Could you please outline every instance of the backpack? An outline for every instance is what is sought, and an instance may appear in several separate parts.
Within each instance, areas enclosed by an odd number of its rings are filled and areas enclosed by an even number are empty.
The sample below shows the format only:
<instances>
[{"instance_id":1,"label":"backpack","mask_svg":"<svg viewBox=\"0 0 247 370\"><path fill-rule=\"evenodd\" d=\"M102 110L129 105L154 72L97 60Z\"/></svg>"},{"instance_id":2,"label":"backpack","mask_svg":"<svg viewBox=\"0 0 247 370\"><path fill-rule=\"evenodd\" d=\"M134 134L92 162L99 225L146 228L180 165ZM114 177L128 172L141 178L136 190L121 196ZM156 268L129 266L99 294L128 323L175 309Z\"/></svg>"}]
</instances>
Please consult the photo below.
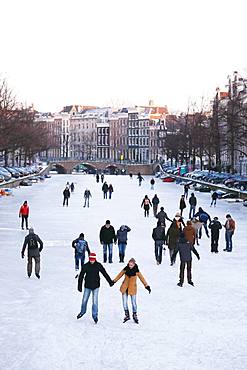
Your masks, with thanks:
<instances>
[{"instance_id":1,"label":"backpack","mask_svg":"<svg viewBox=\"0 0 247 370\"><path fill-rule=\"evenodd\" d=\"M149 199L145 199L144 201L144 205L149 205Z\"/></svg>"},{"instance_id":2,"label":"backpack","mask_svg":"<svg viewBox=\"0 0 247 370\"><path fill-rule=\"evenodd\" d=\"M76 243L76 252L80 254L84 254L86 249L87 243L85 240L81 240L79 239Z\"/></svg>"},{"instance_id":3,"label":"backpack","mask_svg":"<svg viewBox=\"0 0 247 370\"><path fill-rule=\"evenodd\" d=\"M28 244L29 249L34 249L38 248L38 245L37 240L35 236L36 235L32 235L29 239Z\"/></svg>"}]
</instances>

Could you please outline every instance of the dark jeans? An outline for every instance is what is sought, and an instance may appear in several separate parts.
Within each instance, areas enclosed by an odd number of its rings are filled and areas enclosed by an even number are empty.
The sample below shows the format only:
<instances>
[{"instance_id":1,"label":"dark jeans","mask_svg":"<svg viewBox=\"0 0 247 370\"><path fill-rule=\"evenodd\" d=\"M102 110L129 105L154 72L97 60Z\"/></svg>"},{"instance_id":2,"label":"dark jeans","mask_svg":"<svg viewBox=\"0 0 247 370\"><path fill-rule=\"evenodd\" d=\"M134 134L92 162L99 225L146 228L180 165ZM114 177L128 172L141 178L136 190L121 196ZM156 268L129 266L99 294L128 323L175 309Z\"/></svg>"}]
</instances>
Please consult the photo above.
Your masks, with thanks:
<instances>
[{"instance_id":1,"label":"dark jeans","mask_svg":"<svg viewBox=\"0 0 247 370\"><path fill-rule=\"evenodd\" d=\"M187 264L187 278L188 282L191 282L192 280L191 269L192 265L192 261L184 262L181 261L180 266L180 273L179 277L180 279L180 283L183 284L184 280L184 273L185 267Z\"/></svg>"},{"instance_id":2,"label":"dark jeans","mask_svg":"<svg viewBox=\"0 0 247 370\"><path fill-rule=\"evenodd\" d=\"M211 203L211 207L212 205L216 206L217 199L212 199Z\"/></svg>"},{"instance_id":3,"label":"dark jeans","mask_svg":"<svg viewBox=\"0 0 247 370\"><path fill-rule=\"evenodd\" d=\"M207 223L204 223L202 224L205 230L205 232L208 238L209 236L209 231L208 233ZM199 239L201 239L202 235L202 226L199 230Z\"/></svg>"},{"instance_id":4,"label":"dark jeans","mask_svg":"<svg viewBox=\"0 0 247 370\"><path fill-rule=\"evenodd\" d=\"M151 207L147 206L144 206L144 215L145 217L149 217L149 208Z\"/></svg>"},{"instance_id":5,"label":"dark jeans","mask_svg":"<svg viewBox=\"0 0 247 370\"><path fill-rule=\"evenodd\" d=\"M108 253L109 263L112 263L112 257L113 245L112 243L106 244L104 242L103 247L103 262L106 263L107 261L107 250L108 248Z\"/></svg>"},{"instance_id":6,"label":"dark jeans","mask_svg":"<svg viewBox=\"0 0 247 370\"><path fill-rule=\"evenodd\" d=\"M34 257L28 256L27 271L28 275L31 276L32 272L32 259L34 259L35 263L35 274L39 274L40 272L40 256L36 256Z\"/></svg>"},{"instance_id":7,"label":"dark jeans","mask_svg":"<svg viewBox=\"0 0 247 370\"><path fill-rule=\"evenodd\" d=\"M230 252L232 251L232 247L233 247L232 243L232 239L233 233L231 230L226 230L225 234L226 246L226 250Z\"/></svg>"},{"instance_id":8,"label":"dark jeans","mask_svg":"<svg viewBox=\"0 0 247 370\"><path fill-rule=\"evenodd\" d=\"M120 262L124 262L124 261L126 246L128 244L124 243L119 243L118 246L119 250L119 254Z\"/></svg>"},{"instance_id":9,"label":"dark jeans","mask_svg":"<svg viewBox=\"0 0 247 370\"><path fill-rule=\"evenodd\" d=\"M161 265L162 261L162 254L164 241L162 240L156 240L155 243L155 255L156 261L160 263Z\"/></svg>"},{"instance_id":10,"label":"dark jeans","mask_svg":"<svg viewBox=\"0 0 247 370\"><path fill-rule=\"evenodd\" d=\"M85 259L85 255L84 254L76 253L75 254L75 270L78 271L79 269L80 261L81 263L81 270L84 264Z\"/></svg>"},{"instance_id":11,"label":"dark jeans","mask_svg":"<svg viewBox=\"0 0 247 370\"><path fill-rule=\"evenodd\" d=\"M84 207L86 207L86 204L88 208L89 206L89 198L85 198Z\"/></svg>"},{"instance_id":12,"label":"dark jeans","mask_svg":"<svg viewBox=\"0 0 247 370\"><path fill-rule=\"evenodd\" d=\"M63 203L63 207L64 205L68 206L68 200L69 198L68 197L64 197Z\"/></svg>"},{"instance_id":13,"label":"dark jeans","mask_svg":"<svg viewBox=\"0 0 247 370\"><path fill-rule=\"evenodd\" d=\"M24 228L24 223L25 221L26 229L28 229L28 216L24 215L20 216L22 217L21 226L23 230Z\"/></svg>"},{"instance_id":14,"label":"dark jeans","mask_svg":"<svg viewBox=\"0 0 247 370\"><path fill-rule=\"evenodd\" d=\"M109 192L109 198L110 200L112 196L112 192Z\"/></svg>"},{"instance_id":15,"label":"dark jeans","mask_svg":"<svg viewBox=\"0 0 247 370\"><path fill-rule=\"evenodd\" d=\"M191 205L190 207L189 218L190 219L194 217L195 213L196 206Z\"/></svg>"},{"instance_id":16,"label":"dark jeans","mask_svg":"<svg viewBox=\"0 0 247 370\"><path fill-rule=\"evenodd\" d=\"M215 235L211 234L211 252L218 252L218 247L219 235Z\"/></svg>"},{"instance_id":17,"label":"dark jeans","mask_svg":"<svg viewBox=\"0 0 247 370\"><path fill-rule=\"evenodd\" d=\"M107 199L107 192L103 192L103 198L106 199Z\"/></svg>"},{"instance_id":18,"label":"dark jeans","mask_svg":"<svg viewBox=\"0 0 247 370\"><path fill-rule=\"evenodd\" d=\"M157 214L158 205L154 204L153 207L153 212L155 218Z\"/></svg>"}]
</instances>

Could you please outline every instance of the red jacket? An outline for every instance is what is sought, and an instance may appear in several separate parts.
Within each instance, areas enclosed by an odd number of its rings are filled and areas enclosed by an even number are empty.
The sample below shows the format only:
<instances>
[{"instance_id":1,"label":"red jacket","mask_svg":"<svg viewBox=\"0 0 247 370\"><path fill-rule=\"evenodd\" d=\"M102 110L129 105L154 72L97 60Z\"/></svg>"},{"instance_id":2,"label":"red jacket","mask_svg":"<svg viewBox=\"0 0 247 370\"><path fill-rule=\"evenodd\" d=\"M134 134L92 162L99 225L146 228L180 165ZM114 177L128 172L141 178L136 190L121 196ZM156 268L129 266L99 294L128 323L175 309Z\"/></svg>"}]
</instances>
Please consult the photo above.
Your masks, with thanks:
<instances>
[{"instance_id":1,"label":"red jacket","mask_svg":"<svg viewBox=\"0 0 247 370\"><path fill-rule=\"evenodd\" d=\"M29 214L29 206L27 205L22 205L19 212L19 215L28 216Z\"/></svg>"}]
</instances>

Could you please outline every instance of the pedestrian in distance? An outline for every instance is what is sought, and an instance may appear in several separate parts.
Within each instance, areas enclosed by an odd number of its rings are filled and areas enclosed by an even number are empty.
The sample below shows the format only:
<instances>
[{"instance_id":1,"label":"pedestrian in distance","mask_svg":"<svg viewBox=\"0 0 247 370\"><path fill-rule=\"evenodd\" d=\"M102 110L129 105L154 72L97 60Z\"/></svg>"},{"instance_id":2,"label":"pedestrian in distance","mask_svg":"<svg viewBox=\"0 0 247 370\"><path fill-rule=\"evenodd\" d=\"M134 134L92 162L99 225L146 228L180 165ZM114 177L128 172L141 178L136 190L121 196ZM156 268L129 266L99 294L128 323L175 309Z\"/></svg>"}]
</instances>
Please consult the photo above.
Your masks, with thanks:
<instances>
[{"instance_id":1,"label":"pedestrian in distance","mask_svg":"<svg viewBox=\"0 0 247 370\"><path fill-rule=\"evenodd\" d=\"M202 227L202 223L195 217L193 217L191 221L192 223L192 227L194 228L195 232L195 241L197 245L198 247L199 245L199 241L198 237L199 235L199 231Z\"/></svg>"},{"instance_id":2,"label":"pedestrian in distance","mask_svg":"<svg viewBox=\"0 0 247 370\"><path fill-rule=\"evenodd\" d=\"M153 212L155 218L157 215L158 206L159 202L160 202L158 197L157 194L155 194L152 200Z\"/></svg>"},{"instance_id":3,"label":"pedestrian in distance","mask_svg":"<svg viewBox=\"0 0 247 370\"><path fill-rule=\"evenodd\" d=\"M25 256L25 251L27 247L27 273L29 278L31 277L32 271L32 261L34 258L35 264L35 274L38 279L40 279L40 252L42 251L43 247L43 243L42 241L37 234L34 233L34 229L30 226L29 233L25 238L22 249L21 253L21 257L24 258Z\"/></svg>"},{"instance_id":4,"label":"pedestrian in distance","mask_svg":"<svg viewBox=\"0 0 247 370\"><path fill-rule=\"evenodd\" d=\"M73 194L75 187L73 181L70 185L71 194L72 192Z\"/></svg>"},{"instance_id":5,"label":"pedestrian in distance","mask_svg":"<svg viewBox=\"0 0 247 370\"><path fill-rule=\"evenodd\" d=\"M178 242L180 233L180 228L176 220L174 220L169 227L166 235L166 239L165 241L167 246L168 246L170 257L170 265L172 266L176 261L176 256L172 259L173 254Z\"/></svg>"},{"instance_id":6,"label":"pedestrian in distance","mask_svg":"<svg viewBox=\"0 0 247 370\"><path fill-rule=\"evenodd\" d=\"M78 281L78 291L82 293L82 288L83 278L85 281L84 291L83 295L80 313L77 315L77 319L79 319L86 313L87 309L87 305L89 298L92 292L92 317L96 325L98 321L98 297L100 285L100 277L99 273L101 273L108 282L111 287L114 283L102 265L96 259L96 253L90 253L89 258L89 262L85 263L80 273Z\"/></svg>"},{"instance_id":7,"label":"pedestrian in distance","mask_svg":"<svg viewBox=\"0 0 247 370\"><path fill-rule=\"evenodd\" d=\"M236 228L236 224L234 220L233 219L230 214L227 214L226 217L226 221L224 225L225 229L225 235L226 247L224 250L224 251L231 252L233 247L232 238L234 234Z\"/></svg>"},{"instance_id":8,"label":"pedestrian in distance","mask_svg":"<svg viewBox=\"0 0 247 370\"><path fill-rule=\"evenodd\" d=\"M179 208L181 213L181 217L182 216L184 208L185 209L186 208L185 197L186 196L182 195L180 201Z\"/></svg>"},{"instance_id":9,"label":"pedestrian in distance","mask_svg":"<svg viewBox=\"0 0 247 370\"><path fill-rule=\"evenodd\" d=\"M98 172L96 175L96 182L99 183L99 179L100 179Z\"/></svg>"},{"instance_id":10,"label":"pedestrian in distance","mask_svg":"<svg viewBox=\"0 0 247 370\"><path fill-rule=\"evenodd\" d=\"M137 315L137 303L136 299L137 291L137 277L138 277L150 294L152 290L139 270L138 266L134 258L131 258L129 261L127 266L117 275L113 281L115 283L124 276L125 276L123 283L121 284L120 291L122 294L122 299L123 307L125 314L123 322L130 320L130 315L128 305L128 298L130 295L131 299L133 318L134 322L138 324L139 323Z\"/></svg>"},{"instance_id":11,"label":"pedestrian in distance","mask_svg":"<svg viewBox=\"0 0 247 370\"><path fill-rule=\"evenodd\" d=\"M70 197L70 193L69 188L67 185L63 192L63 198L64 196L63 202L63 206L66 206L64 205L68 206L68 201Z\"/></svg>"},{"instance_id":12,"label":"pedestrian in distance","mask_svg":"<svg viewBox=\"0 0 247 370\"><path fill-rule=\"evenodd\" d=\"M112 263L113 261L113 243L115 243L116 245L117 240L117 236L116 236L114 227L111 225L110 220L106 220L106 221L105 225L102 226L100 232L100 242L103 246L103 262L106 263L107 261L107 253L108 255L108 259L109 263ZM108 254L107 252L108 250Z\"/></svg>"},{"instance_id":13,"label":"pedestrian in distance","mask_svg":"<svg viewBox=\"0 0 247 370\"><path fill-rule=\"evenodd\" d=\"M145 208L144 209L144 217L149 217L149 210L151 206L152 208L152 204L151 204L150 200L146 194L142 202L141 207Z\"/></svg>"},{"instance_id":14,"label":"pedestrian in distance","mask_svg":"<svg viewBox=\"0 0 247 370\"><path fill-rule=\"evenodd\" d=\"M218 253L218 245L220 230L222 229L222 225L221 224L218 220L218 217L214 217L214 218L209 224L209 229L211 229L211 252L214 253Z\"/></svg>"},{"instance_id":15,"label":"pedestrian in distance","mask_svg":"<svg viewBox=\"0 0 247 370\"><path fill-rule=\"evenodd\" d=\"M207 222L209 221L210 223L211 219L211 218L209 214L200 207L199 206L198 212L193 216L195 217L199 219L199 220L202 224L205 230L205 232L208 238L209 238L209 234L207 226ZM202 228L200 228L199 230L199 234L198 236L200 240L202 236Z\"/></svg>"},{"instance_id":16,"label":"pedestrian in distance","mask_svg":"<svg viewBox=\"0 0 247 370\"><path fill-rule=\"evenodd\" d=\"M117 232L117 237L119 252L119 261L120 263L124 263L125 254L127 243L127 233L131 231L131 229L126 225L122 225Z\"/></svg>"},{"instance_id":17,"label":"pedestrian in distance","mask_svg":"<svg viewBox=\"0 0 247 370\"><path fill-rule=\"evenodd\" d=\"M194 217L197 203L197 199L194 194L195 193L191 193L191 195L189 199L190 208L189 215L189 219L192 219Z\"/></svg>"},{"instance_id":18,"label":"pedestrian in distance","mask_svg":"<svg viewBox=\"0 0 247 370\"><path fill-rule=\"evenodd\" d=\"M84 193L84 207L86 207L86 204L88 208L89 206L89 201L90 197L92 197L91 193L89 189L86 189Z\"/></svg>"},{"instance_id":19,"label":"pedestrian in distance","mask_svg":"<svg viewBox=\"0 0 247 370\"><path fill-rule=\"evenodd\" d=\"M157 224L157 226L153 229L152 236L153 239L155 244L155 257L157 265L160 265L162 262L162 255L163 247L165 242L166 236L165 229L164 225L163 227L160 221L158 221Z\"/></svg>"},{"instance_id":20,"label":"pedestrian in distance","mask_svg":"<svg viewBox=\"0 0 247 370\"><path fill-rule=\"evenodd\" d=\"M133 174L131 173L129 173L130 179L133 180Z\"/></svg>"},{"instance_id":21,"label":"pedestrian in distance","mask_svg":"<svg viewBox=\"0 0 247 370\"><path fill-rule=\"evenodd\" d=\"M193 228L191 220L188 220L186 225L183 230L184 235L186 240L190 242L193 245L195 245L195 240L196 236L195 229Z\"/></svg>"},{"instance_id":22,"label":"pedestrian in distance","mask_svg":"<svg viewBox=\"0 0 247 370\"><path fill-rule=\"evenodd\" d=\"M186 200L188 198L189 188L190 188L188 184L185 184L184 187L184 196Z\"/></svg>"},{"instance_id":23,"label":"pedestrian in distance","mask_svg":"<svg viewBox=\"0 0 247 370\"><path fill-rule=\"evenodd\" d=\"M211 196L211 202L210 206L211 208L214 204L214 207L216 207L217 199L218 199L218 195L216 191L214 191Z\"/></svg>"},{"instance_id":24,"label":"pedestrian in distance","mask_svg":"<svg viewBox=\"0 0 247 370\"><path fill-rule=\"evenodd\" d=\"M102 187L103 194L103 198L106 199L107 199L108 187L107 181L106 183L105 181Z\"/></svg>"},{"instance_id":25,"label":"pedestrian in distance","mask_svg":"<svg viewBox=\"0 0 247 370\"><path fill-rule=\"evenodd\" d=\"M80 233L79 237L72 242L72 248L74 248L75 252L75 268L76 274L75 278L77 278L80 265L81 262L81 270L82 270L85 260L85 255L87 251L88 255L90 254L90 250L88 246L88 244L86 240L84 240L84 234L82 233Z\"/></svg>"},{"instance_id":26,"label":"pedestrian in distance","mask_svg":"<svg viewBox=\"0 0 247 370\"><path fill-rule=\"evenodd\" d=\"M113 191L114 191L112 184L110 184L108 188L109 195L109 199L111 199Z\"/></svg>"},{"instance_id":27,"label":"pedestrian in distance","mask_svg":"<svg viewBox=\"0 0 247 370\"><path fill-rule=\"evenodd\" d=\"M103 184L104 180L104 174L102 172L101 177L101 181Z\"/></svg>"},{"instance_id":28,"label":"pedestrian in distance","mask_svg":"<svg viewBox=\"0 0 247 370\"><path fill-rule=\"evenodd\" d=\"M161 212L157 213L156 217L161 223L162 224L166 227L166 220L170 221L171 222L173 221L168 217L166 212L164 211L164 207L162 207L161 206L160 211Z\"/></svg>"},{"instance_id":29,"label":"pedestrian in distance","mask_svg":"<svg viewBox=\"0 0 247 370\"><path fill-rule=\"evenodd\" d=\"M24 229L24 222L27 230L28 230L28 223L29 211L29 207L27 201L24 201L23 205L20 208L19 212L19 216L21 219L21 227L23 231Z\"/></svg>"},{"instance_id":30,"label":"pedestrian in distance","mask_svg":"<svg viewBox=\"0 0 247 370\"><path fill-rule=\"evenodd\" d=\"M152 178L150 181L151 186L151 190L154 190L155 180Z\"/></svg>"},{"instance_id":31,"label":"pedestrian in distance","mask_svg":"<svg viewBox=\"0 0 247 370\"><path fill-rule=\"evenodd\" d=\"M142 181L144 181L144 178L141 176L140 171L137 176L138 182L139 182L139 186L141 186Z\"/></svg>"},{"instance_id":32,"label":"pedestrian in distance","mask_svg":"<svg viewBox=\"0 0 247 370\"><path fill-rule=\"evenodd\" d=\"M194 286L194 284L192 280L192 252L197 256L198 260L200 260L200 256L195 248L190 242L186 240L184 235L185 234L181 233L179 239L179 241L174 251L174 253L172 257L173 262L176 257L176 255L179 251L180 259L180 268L179 281L178 286L182 287L184 282L184 272L186 265L187 267L187 276L188 284Z\"/></svg>"}]
</instances>

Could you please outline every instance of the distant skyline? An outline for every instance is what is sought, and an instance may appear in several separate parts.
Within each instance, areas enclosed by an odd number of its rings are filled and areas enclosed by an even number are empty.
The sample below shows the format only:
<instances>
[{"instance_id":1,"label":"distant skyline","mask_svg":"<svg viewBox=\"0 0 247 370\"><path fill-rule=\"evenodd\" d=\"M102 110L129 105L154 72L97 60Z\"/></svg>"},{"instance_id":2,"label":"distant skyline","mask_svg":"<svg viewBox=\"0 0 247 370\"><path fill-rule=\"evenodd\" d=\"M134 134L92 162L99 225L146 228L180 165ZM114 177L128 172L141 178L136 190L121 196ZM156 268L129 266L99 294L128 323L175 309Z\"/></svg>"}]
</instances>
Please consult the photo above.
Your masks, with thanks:
<instances>
[{"instance_id":1,"label":"distant skyline","mask_svg":"<svg viewBox=\"0 0 247 370\"><path fill-rule=\"evenodd\" d=\"M243 76L247 78L246 24L246 0L227 1L203 0L82 0L14 0L8 1L0 0L1 12L0 30L1 34L1 43L0 76L6 78L10 86L16 94L19 101L33 105L40 111L59 111L66 105L74 104L107 106L112 105L145 105L151 99L158 105L167 105L170 111L186 111L189 102L197 101L199 107L202 95L206 101L213 98L217 85L225 91L227 82L227 76L237 70Z\"/></svg>"}]
</instances>

